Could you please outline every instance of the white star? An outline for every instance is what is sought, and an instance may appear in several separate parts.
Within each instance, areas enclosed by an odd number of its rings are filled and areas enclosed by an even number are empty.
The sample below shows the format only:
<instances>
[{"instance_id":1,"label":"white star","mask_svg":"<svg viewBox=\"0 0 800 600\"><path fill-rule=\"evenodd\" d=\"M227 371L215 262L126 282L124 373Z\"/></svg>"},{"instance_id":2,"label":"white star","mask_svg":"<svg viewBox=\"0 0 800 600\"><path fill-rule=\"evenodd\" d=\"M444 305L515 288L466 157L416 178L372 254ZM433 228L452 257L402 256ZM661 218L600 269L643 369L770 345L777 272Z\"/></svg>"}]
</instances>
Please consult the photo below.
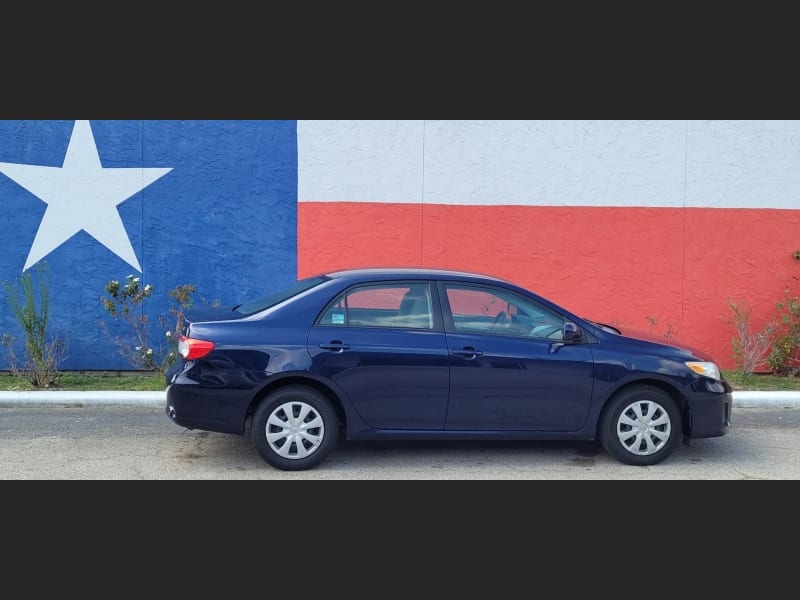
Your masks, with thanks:
<instances>
[{"instance_id":1,"label":"white star","mask_svg":"<svg viewBox=\"0 0 800 600\"><path fill-rule=\"evenodd\" d=\"M27 270L82 230L86 232L138 271L142 271L118 211L117 206L171 171L171 168L103 168L89 122L79 120L75 123L62 168L0 162L0 171L46 203L47 207L31 248L23 271Z\"/></svg>"}]
</instances>

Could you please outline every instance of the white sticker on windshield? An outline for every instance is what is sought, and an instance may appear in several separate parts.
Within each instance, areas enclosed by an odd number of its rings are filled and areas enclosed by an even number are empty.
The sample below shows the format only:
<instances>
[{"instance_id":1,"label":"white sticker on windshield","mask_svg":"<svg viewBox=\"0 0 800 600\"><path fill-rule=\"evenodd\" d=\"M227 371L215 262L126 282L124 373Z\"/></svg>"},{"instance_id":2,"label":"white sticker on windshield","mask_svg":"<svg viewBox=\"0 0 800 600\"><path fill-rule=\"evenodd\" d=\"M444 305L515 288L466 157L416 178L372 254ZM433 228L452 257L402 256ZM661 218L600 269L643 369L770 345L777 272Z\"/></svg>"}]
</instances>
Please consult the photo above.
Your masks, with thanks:
<instances>
[{"instance_id":1,"label":"white sticker on windshield","mask_svg":"<svg viewBox=\"0 0 800 600\"><path fill-rule=\"evenodd\" d=\"M332 324L335 325L341 325L345 324L345 315L342 313L333 313L331 319Z\"/></svg>"}]
</instances>

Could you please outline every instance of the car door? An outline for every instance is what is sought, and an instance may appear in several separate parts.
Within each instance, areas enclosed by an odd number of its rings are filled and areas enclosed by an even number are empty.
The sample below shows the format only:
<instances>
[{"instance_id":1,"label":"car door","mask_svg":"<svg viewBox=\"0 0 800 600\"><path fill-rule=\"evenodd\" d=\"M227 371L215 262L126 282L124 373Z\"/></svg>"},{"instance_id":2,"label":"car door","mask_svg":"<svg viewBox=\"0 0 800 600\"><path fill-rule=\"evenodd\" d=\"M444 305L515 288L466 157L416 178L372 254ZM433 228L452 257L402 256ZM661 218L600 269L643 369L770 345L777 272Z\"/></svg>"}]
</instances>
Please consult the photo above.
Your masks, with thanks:
<instances>
[{"instance_id":1,"label":"car door","mask_svg":"<svg viewBox=\"0 0 800 600\"><path fill-rule=\"evenodd\" d=\"M575 431L582 428L587 418L593 387L593 363L590 344L563 341L564 317L530 297L521 295L502 287L447 282L440 285L448 350L450 355L450 397L446 425L447 430L480 431L498 430L513 431Z\"/></svg>"},{"instance_id":2,"label":"car door","mask_svg":"<svg viewBox=\"0 0 800 600\"><path fill-rule=\"evenodd\" d=\"M399 430L440 430L444 428L449 389L449 358L435 288L431 283L423 281L395 281L354 286L337 296L322 313L309 335L308 348L314 363L313 370L332 380L345 395L367 425L376 429Z\"/></svg>"}]
</instances>

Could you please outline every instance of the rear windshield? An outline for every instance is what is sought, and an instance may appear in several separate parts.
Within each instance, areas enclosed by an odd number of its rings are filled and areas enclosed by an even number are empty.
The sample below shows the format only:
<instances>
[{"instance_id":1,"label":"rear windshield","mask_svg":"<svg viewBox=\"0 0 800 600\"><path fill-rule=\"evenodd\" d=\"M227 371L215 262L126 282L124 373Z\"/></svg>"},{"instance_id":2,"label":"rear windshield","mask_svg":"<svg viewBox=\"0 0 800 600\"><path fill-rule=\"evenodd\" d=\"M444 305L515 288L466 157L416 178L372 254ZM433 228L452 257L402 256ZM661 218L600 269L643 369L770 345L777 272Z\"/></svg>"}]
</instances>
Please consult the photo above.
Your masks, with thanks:
<instances>
[{"instance_id":1,"label":"rear windshield","mask_svg":"<svg viewBox=\"0 0 800 600\"><path fill-rule=\"evenodd\" d=\"M245 316L249 316L270 308L284 301L316 286L329 279L322 276L316 276L301 280L289 287L275 292L266 296L243 304L235 308L235 312Z\"/></svg>"}]
</instances>

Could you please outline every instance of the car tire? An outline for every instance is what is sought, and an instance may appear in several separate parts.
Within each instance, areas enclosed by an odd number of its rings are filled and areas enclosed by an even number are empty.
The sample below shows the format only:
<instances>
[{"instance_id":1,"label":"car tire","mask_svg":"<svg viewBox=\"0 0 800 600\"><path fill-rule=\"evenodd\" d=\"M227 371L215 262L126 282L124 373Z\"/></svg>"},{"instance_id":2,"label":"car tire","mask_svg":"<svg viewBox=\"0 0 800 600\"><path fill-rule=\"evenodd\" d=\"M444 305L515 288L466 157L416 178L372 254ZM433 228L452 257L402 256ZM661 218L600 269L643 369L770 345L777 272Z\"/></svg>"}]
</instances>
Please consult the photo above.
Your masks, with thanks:
<instances>
[{"instance_id":1,"label":"car tire","mask_svg":"<svg viewBox=\"0 0 800 600\"><path fill-rule=\"evenodd\" d=\"M666 392L656 387L647 385L638 385L623 390L611 398L603 413L599 430L599 440L604 449L613 457L625 464L640 466L657 465L671 455L677 447L682 437L682 422L681 413L674 399Z\"/></svg>"},{"instance_id":2,"label":"car tire","mask_svg":"<svg viewBox=\"0 0 800 600\"><path fill-rule=\"evenodd\" d=\"M251 428L251 439L262 458L271 465L284 471L296 471L309 469L316 466L324 460L336 446L338 439L338 420L336 412L331 403L324 395L312 388L304 386L289 386L277 390L270 394L259 404L254 413Z\"/></svg>"}]
</instances>

